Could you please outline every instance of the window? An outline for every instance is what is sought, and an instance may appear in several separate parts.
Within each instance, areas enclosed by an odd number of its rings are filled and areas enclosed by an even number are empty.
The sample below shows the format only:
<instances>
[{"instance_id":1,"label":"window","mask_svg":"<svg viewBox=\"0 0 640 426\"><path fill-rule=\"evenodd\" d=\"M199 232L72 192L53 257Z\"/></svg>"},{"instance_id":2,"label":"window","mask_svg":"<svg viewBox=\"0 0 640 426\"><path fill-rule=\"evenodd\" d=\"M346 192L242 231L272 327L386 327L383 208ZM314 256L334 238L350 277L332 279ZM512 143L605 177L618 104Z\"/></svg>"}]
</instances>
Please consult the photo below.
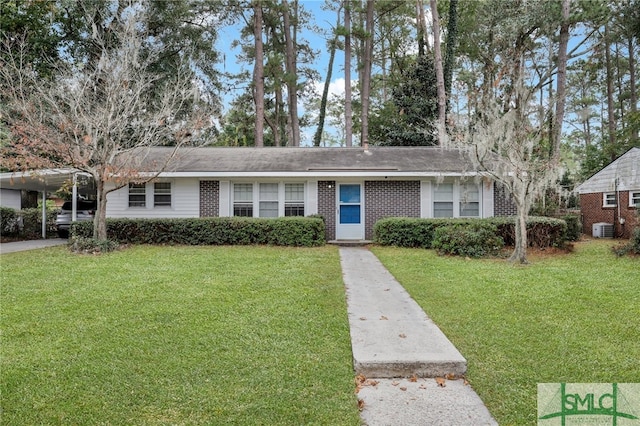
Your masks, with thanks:
<instances>
[{"instance_id":1,"label":"window","mask_svg":"<svg viewBox=\"0 0 640 426\"><path fill-rule=\"evenodd\" d=\"M259 217L269 218L270 217L278 217L278 183L260 183L259 200Z\"/></svg>"},{"instance_id":2,"label":"window","mask_svg":"<svg viewBox=\"0 0 640 426\"><path fill-rule=\"evenodd\" d=\"M305 212L305 183L265 182L256 182L254 183L234 183L232 196L233 216L272 218L283 216L304 216Z\"/></svg>"},{"instance_id":3,"label":"window","mask_svg":"<svg viewBox=\"0 0 640 426\"><path fill-rule=\"evenodd\" d=\"M480 217L480 210L479 195L478 186L474 184L464 184L460 186L460 213L459 213L461 217Z\"/></svg>"},{"instance_id":4,"label":"window","mask_svg":"<svg viewBox=\"0 0 640 426\"><path fill-rule=\"evenodd\" d=\"M435 187L434 192L434 217L436 218L453 217L453 183L441 183Z\"/></svg>"},{"instance_id":5,"label":"window","mask_svg":"<svg viewBox=\"0 0 640 426\"><path fill-rule=\"evenodd\" d=\"M171 182L154 182L154 207L171 207Z\"/></svg>"},{"instance_id":6,"label":"window","mask_svg":"<svg viewBox=\"0 0 640 426\"><path fill-rule=\"evenodd\" d=\"M630 207L639 207L640 209L640 191L630 191L629 193L629 197Z\"/></svg>"},{"instance_id":7,"label":"window","mask_svg":"<svg viewBox=\"0 0 640 426\"><path fill-rule=\"evenodd\" d=\"M249 217L253 217L253 184L234 184L233 213L234 216Z\"/></svg>"},{"instance_id":8,"label":"window","mask_svg":"<svg viewBox=\"0 0 640 426\"><path fill-rule=\"evenodd\" d=\"M298 183L293 184L285 184L285 193L284 212L285 216L304 216L304 184Z\"/></svg>"},{"instance_id":9,"label":"window","mask_svg":"<svg viewBox=\"0 0 640 426\"><path fill-rule=\"evenodd\" d=\"M603 207L615 207L617 204L616 198L616 194L615 192L611 192L609 193L604 193L603 196Z\"/></svg>"},{"instance_id":10,"label":"window","mask_svg":"<svg viewBox=\"0 0 640 426\"><path fill-rule=\"evenodd\" d=\"M129 183L129 207L146 207L146 184L142 183L141 184L135 183Z\"/></svg>"}]
</instances>

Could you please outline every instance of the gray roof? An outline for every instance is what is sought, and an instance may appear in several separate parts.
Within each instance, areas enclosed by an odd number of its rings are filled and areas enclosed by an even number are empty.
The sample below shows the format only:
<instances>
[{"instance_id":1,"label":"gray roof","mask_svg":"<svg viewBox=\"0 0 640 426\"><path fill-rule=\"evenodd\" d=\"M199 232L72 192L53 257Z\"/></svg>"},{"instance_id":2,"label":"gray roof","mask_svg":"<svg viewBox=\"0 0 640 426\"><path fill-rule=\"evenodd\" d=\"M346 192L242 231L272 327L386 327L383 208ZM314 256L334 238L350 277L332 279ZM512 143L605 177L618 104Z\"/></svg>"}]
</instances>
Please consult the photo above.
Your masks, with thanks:
<instances>
[{"instance_id":1,"label":"gray roof","mask_svg":"<svg viewBox=\"0 0 640 426\"><path fill-rule=\"evenodd\" d=\"M611 192L617 190L625 191L632 190L640 190L640 148L631 148L631 149L588 179L575 189L579 194L588 193Z\"/></svg>"},{"instance_id":2,"label":"gray roof","mask_svg":"<svg viewBox=\"0 0 640 426\"><path fill-rule=\"evenodd\" d=\"M177 152L176 157L165 170L170 173L236 173L241 175L248 172L268 174L289 173L321 176L327 173L341 173L348 174L357 173L361 175L382 173L407 175L444 174L448 175L461 174L474 174L475 170L468 156L459 150L447 150L436 147L371 147L366 150L361 148L182 148ZM153 171L153 165L163 164L173 148L151 148L147 155L144 168L149 171Z\"/></svg>"},{"instance_id":3,"label":"gray roof","mask_svg":"<svg viewBox=\"0 0 640 426\"><path fill-rule=\"evenodd\" d=\"M274 177L278 176L299 177L353 177L357 178L376 177L387 177L464 176L478 175L468 155L458 149L448 150L437 147L371 147L366 150L362 148L236 148L207 148L181 148L175 153L175 157L164 169L160 176L221 177ZM0 173L0 188L5 189L48 191L55 191L72 178L76 170L49 169L30 172ZM158 147L136 152L132 166L142 171L157 172L176 149L167 147Z\"/></svg>"}]
</instances>

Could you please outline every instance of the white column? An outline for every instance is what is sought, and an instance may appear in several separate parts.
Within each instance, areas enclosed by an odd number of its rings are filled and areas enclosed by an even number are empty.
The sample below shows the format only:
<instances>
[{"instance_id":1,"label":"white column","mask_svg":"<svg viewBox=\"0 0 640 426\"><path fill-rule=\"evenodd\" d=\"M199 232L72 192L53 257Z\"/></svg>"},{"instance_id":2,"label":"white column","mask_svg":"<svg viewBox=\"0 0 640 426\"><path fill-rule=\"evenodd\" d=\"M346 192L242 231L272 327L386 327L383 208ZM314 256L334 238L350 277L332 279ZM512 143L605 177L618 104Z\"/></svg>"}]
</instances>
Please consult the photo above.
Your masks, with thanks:
<instances>
[{"instance_id":1,"label":"white column","mask_svg":"<svg viewBox=\"0 0 640 426\"><path fill-rule=\"evenodd\" d=\"M73 176L72 197L72 223L77 221L77 173L74 173Z\"/></svg>"}]
</instances>

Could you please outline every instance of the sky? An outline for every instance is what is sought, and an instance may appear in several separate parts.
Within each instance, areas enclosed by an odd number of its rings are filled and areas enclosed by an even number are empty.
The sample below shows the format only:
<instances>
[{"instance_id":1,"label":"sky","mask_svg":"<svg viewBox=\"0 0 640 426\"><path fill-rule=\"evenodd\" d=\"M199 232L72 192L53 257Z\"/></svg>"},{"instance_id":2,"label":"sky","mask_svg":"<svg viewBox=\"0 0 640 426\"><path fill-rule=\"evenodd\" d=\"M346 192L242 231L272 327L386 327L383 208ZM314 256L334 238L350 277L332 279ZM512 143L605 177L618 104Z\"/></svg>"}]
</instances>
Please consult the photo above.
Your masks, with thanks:
<instances>
[{"instance_id":1,"label":"sky","mask_svg":"<svg viewBox=\"0 0 640 426\"><path fill-rule=\"evenodd\" d=\"M219 33L217 48L225 55L224 64L219 64L228 72L239 72L243 70L252 73L253 65L238 62L236 58L239 49L233 50L230 47L233 41L237 39L239 31L237 27L225 27ZM317 52L313 67L318 72L322 80L326 76L329 58L329 52L326 46L325 36L306 30L300 34ZM322 10L323 0L301 0L300 4L313 16L313 23L322 28L330 28L335 25L337 17L335 12ZM342 51L338 51L334 61L333 72L328 96L334 95L344 96L344 59ZM311 128L301 129L302 145L311 145L315 130L315 125ZM224 112L228 112L228 105L231 100L240 93L242 89L238 88L224 97ZM324 80L313 82L317 93L321 94L324 87ZM335 134L337 130L329 128L325 121L325 131ZM302 104L298 106L300 114L304 113L304 107Z\"/></svg>"}]
</instances>

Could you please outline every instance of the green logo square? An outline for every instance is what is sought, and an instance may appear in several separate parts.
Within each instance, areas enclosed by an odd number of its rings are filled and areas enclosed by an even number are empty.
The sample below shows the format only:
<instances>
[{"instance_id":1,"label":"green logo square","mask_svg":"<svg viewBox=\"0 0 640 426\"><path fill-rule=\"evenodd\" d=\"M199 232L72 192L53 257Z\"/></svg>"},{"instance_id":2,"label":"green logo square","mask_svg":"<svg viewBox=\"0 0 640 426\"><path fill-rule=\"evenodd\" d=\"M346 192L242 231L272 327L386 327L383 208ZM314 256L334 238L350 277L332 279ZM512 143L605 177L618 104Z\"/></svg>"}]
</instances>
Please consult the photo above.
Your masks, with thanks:
<instances>
[{"instance_id":1,"label":"green logo square","mask_svg":"<svg viewBox=\"0 0 640 426\"><path fill-rule=\"evenodd\" d=\"M559 425L563 426L574 425L612 425L617 426L640 425L640 383L539 383L538 388L538 424L545 426Z\"/></svg>"}]
</instances>

